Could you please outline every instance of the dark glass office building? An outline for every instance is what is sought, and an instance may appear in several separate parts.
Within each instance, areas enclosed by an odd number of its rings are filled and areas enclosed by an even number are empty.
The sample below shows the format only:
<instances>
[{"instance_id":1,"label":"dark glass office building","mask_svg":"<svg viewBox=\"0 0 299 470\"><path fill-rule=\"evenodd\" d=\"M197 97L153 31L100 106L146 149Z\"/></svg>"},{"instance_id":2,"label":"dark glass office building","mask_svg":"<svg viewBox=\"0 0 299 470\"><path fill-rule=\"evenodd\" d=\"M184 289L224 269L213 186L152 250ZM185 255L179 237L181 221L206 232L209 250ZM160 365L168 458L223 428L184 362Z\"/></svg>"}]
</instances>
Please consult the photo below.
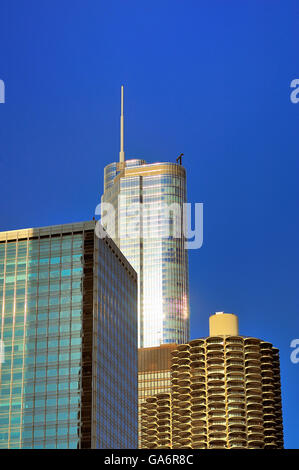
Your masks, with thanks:
<instances>
[{"instance_id":1,"label":"dark glass office building","mask_svg":"<svg viewBox=\"0 0 299 470\"><path fill-rule=\"evenodd\" d=\"M0 448L137 448L137 278L134 270L110 238L100 239L95 236L95 222L80 223L0 233L0 310L1 314L0 333L1 346L0 367Z\"/></svg>"}]
</instances>

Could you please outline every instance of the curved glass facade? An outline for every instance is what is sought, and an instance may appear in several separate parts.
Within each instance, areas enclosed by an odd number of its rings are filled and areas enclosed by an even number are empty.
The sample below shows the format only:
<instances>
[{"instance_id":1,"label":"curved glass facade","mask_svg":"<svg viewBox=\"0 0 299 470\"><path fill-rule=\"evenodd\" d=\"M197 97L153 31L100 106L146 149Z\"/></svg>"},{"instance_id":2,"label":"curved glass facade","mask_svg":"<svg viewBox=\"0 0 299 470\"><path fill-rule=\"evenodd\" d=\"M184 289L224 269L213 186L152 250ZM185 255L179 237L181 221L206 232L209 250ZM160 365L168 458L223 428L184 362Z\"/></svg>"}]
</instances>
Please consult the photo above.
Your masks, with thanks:
<instances>
[{"instance_id":1,"label":"curved glass facade","mask_svg":"<svg viewBox=\"0 0 299 470\"><path fill-rule=\"evenodd\" d=\"M188 272L188 257L183 234L183 205L186 201L186 175L183 167L174 163L163 163L147 164L142 160L135 159L108 165L104 172L104 191L102 202L112 204L115 210L114 221L115 232L110 234L138 274L138 311L139 347L151 347L166 343L183 343L189 340L189 295ZM173 226L180 216L178 223L182 233L178 236ZM169 212L165 212L164 207L172 208ZM109 222L104 227L109 231Z\"/></svg>"}]
</instances>

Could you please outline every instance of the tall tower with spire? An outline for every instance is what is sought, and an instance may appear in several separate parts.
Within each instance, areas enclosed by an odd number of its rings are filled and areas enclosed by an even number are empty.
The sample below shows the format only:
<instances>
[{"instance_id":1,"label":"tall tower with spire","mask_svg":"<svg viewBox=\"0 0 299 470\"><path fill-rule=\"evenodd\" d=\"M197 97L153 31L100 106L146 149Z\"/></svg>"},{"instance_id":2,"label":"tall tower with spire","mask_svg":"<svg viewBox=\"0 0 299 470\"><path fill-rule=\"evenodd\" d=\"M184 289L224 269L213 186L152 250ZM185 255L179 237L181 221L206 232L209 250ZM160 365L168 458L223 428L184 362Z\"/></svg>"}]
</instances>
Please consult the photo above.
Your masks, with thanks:
<instances>
[{"instance_id":1,"label":"tall tower with spire","mask_svg":"<svg viewBox=\"0 0 299 470\"><path fill-rule=\"evenodd\" d=\"M186 201L186 172L184 167L174 162L160 162L147 164L145 160L138 158L125 159L124 144L124 86L121 90L120 144L119 161L107 165L104 170L104 190L101 201L112 204L114 211L114 234L110 233L116 243L138 274L138 317L139 347L152 347L167 343L183 343L189 340L189 299L188 256L182 229L180 237L170 231L173 226L173 213L161 214L161 207L177 204L183 214L183 205ZM150 229L145 233L145 214L150 214ZM130 228L136 225L136 215L138 220L138 230L133 233ZM109 225L102 223L109 233ZM181 216L181 225L185 222Z\"/></svg>"}]
</instances>

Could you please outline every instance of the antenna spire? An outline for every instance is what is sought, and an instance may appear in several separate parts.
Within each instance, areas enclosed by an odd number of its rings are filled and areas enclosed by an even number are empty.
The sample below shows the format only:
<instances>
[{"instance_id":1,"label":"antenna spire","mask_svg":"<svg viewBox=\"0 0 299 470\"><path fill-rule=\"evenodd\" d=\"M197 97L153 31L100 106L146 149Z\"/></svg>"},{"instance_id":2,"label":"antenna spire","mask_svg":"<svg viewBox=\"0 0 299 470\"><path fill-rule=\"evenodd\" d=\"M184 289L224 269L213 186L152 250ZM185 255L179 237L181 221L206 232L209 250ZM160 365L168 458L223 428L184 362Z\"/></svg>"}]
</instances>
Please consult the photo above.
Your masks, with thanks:
<instances>
[{"instance_id":1,"label":"antenna spire","mask_svg":"<svg viewBox=\"0 0 299 470\"><path fill-rule=\"evenodd\" d=\"M121 107L120 126L120 147L119 160L120 162L124 162L125 161L124 144L124 87L122 84L121 89Z\"/></svg>"}]
</instances>

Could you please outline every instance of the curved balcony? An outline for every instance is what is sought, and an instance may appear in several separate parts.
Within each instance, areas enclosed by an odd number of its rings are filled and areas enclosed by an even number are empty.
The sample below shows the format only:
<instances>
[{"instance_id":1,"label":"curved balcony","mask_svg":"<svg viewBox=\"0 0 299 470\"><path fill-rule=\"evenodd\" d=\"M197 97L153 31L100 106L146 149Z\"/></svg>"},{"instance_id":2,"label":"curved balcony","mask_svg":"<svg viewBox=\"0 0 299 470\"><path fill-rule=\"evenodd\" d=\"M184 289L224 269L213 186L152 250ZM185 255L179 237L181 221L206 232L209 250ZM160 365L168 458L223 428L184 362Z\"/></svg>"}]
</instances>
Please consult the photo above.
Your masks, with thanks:
<instances>
[{"instance_id":1,"label":"curved balcony","mask_svg":"<svg viewBox=\"0 0 299 470\"><path fill-rule=\"evenodd\" d=\"M165 427L160 426L159 428L158 426L158 435L160 439L163 438L170 437L170 433L171 433L170 427L167 427L163 426Z\"/></svg>"},{"instance_id":2,"label":"curved balcony","mask_svg":"<svg viewBox=\"0 0 299 470\"><path fill-rule=\"evenodd\" d=\"M247 377L247 374L257 374L259 377L261 373L261 367L258 367L250 365L246 365L245 368L245 373Z\"/></svg>"},{"instance_id":3,"label":"curved balcony","mask_svg":"<svg viewBox=\"0 0 299 470\"><path fill-rule=\"evenodd\" d=\"M274 376L272 377L263 376L262 379L262 387L264 388L266 386L271 386L277 388L280 384L281 383L276 381Z\"/></svg>"},{"instance_id":4,"label":"curved balcony","mask_svg":"<svg viewBox=\"0 0 299 470\"><path fill-rule=\"evenodd\" d=\"M267 354L263 354L263 356L261 353L261 361L262 365L266 365L266 364L270 366L271 366L272 369L273 366L273 361L272 357Z\"/></svg>"},{"instance_id":5,"label":"curved balcony","mask_svg":"<svg viewBox=\"0 0 299 470\"><path fill-rule=\"evenodd\" d=\"M272 352L273 346L270 342L262 341L261 340L260 345L261 349L266 350L271 350Z\"/></svg>"},{"instance_id":6,"label":"curved balcony","mask_svg":"<svg viewBox=\"0 0 299 470\"><path fill-rule=\"evenodd\" d=\"M244 352L244 355L245 361L248 360L253 360L251 359L260 360L260 354L257 352L252 352L246 351L248 352Z\"/></svg>"},{"instance_id":7,"label":"curved balcony","mask_svg":"<svg viewBox=\"0 0 299 470\"><path fill-rule=\"evenodd\" d=\"M206 449L208 448L207 441L203 439L199 439L195 438L192 441L192 448L195 449Z\"/></svg>"},{"instance_id":8,"label":"curved balcony","mask_svg":"<svg viewBox=\"0 0 299 470\"><path fill-rule=\"evenodd\" d=\"M179 390L183 388L188 388L189 390L190 386L190 380L184 379L180 379L182 380L178 380L177 384L176 384L178 388L176 389Z\"/></svg>"},{"instance_id":9,"label":"curved balcony","mask_svg":"<svg viewBox=\"0 0 299 470\"><path fill-rule=\"evenodd\" d=\"M246 414L245 416L245 411L239 410L231 410L230 412L229 410L228 416L228 420L230 420L232 418L245 418Z\"/></svg>"},{"instance_id":10,"label":"curved balcony","mask_svg":"<svg viewBox=\"0 0 299 470\"><path fill-rule=\"evenodd\" d=\"M224 377L216 379L218 378L211 377L213 378L208 378L207 383L209 390L210 388L211 387L224 387L225 385Z\"/></svg>"},{"instance_id":11,"label":"curved balcony","mask_svg":"<svg viewBox=\"0 0 299 470\"><path fill-rule=\"evenodd\" d=\"M275 410L276 412L275 408L274 403L273 403L266 405L263 401L264 407L264 411L265 415L269 414L270 415L275 415Z\"/></svg>"},{"instance_id":12,"label":"curved balcony","mask_svg":"<svg viewBox=\"0 0 299 470\"><path fill-rule=\"evenodd\" d=\"M190 423L180 423L177 425L177 429L180 431L178 432L190 432L190 427L191 429Z\"/></svg>"},{"instance_id":13,"label":"curved balcony","mask_svg":"<svg viewBox=\"0 0 299 470\"><path fill-rule=\"evenodd\" d=\"M180 399L182 399L181 395L185 395L189 396L190 391L190 387L188 386L182 386L178 383L176 388L176 392L180 394L179 395Z\"/></svg>"},{"instance_id":14,"label":"curved balcony","mask_svg":"<svg viewBox=\"0 0 299 470\"><path fill-rule=\"evenodd\" d=\"M241 440L237 441L233 441L229 443L229 448L232 449L242 449L247 448L247 441Z\"/></svg>"},{"instance_id":15,"label":"curved balcony","mask_svg":"<svg viewBox=\"0 0 299 470\"><path fill-rule=\"evenodd\" d=\"M205 427L192 427L192 437L205 436L207 435L207 428Z\"/></svg>"},{"instance_id":16,"label":"curved balcony","mask_svg":"<svg viewBox=\"0 0 299 470\"><path fill-rule=\"evenodd\" d=\"M203 403L199 403L195 404L191 403L191 405L190 410L192 414L195 413L202 413L206 411L206 405L203 401Z\"/></svg>"},{"instance_id":17,"label":"curved balcony","mask_svg":"<svg viewBox=\"0 0 299 470\"><path fill-rule=\"evenodd\" d=\"M225 349L227 358L228 357L236 355L237 356L241 354L243 358L243 354L244 350L243 345L234 345L226 344Z\"/></svg>"},{"instance_id":18,"label":"curved balcony","mask_svg":"<svg viewBox=\"0 0 299 470\"><path fill-rule=\"evenodd\" d=\"M244 381L239 379L228 377L227 380L227 388L235 390L239 388L239 389L244 390Z\"/></svg>"},{"instance_id":19,"label":"curved balcony","mask_svg":"<svg viewBox=\"0 0 299 470\"><path fill-rule=\"evenodd\" d=\"M196 428L198 427L203 428L201 427L206 427L206 419L202 417L197 417L193 415L192 416L192 428Z\"/></svg>"},{"instance_id":20,"label":"curved balcony","mask_svg":"<svg viewBox=\"0 0 299 470\"><path fill-rule=\"evenodd\" d=\"M175 379L176 378L178 380L186 379L190 378L190 370L187 370L183 371L177 371Z\"/></svg>"},{"instance_id":21,"label":"curved balcony","mask_svg":"<svg viewBox=\"0 0 299 470\"><path fill-rule=\"evenodd\" d=\"M228 405L237 404L244 404L244 396L240 395L230 395L232 396L228 396L227 401Z\"/></svg>"},{"instance_id":22,"label":"curved balcony","mask_svg":"<svg viewBox=\"0 0 299 470\"><path fill-rule=\"evenodd\" d=\"M264 436L262 432L258 433L254 433L248 432L248 436L247 437L249 445L252 442L259 442L264 443Z\"/></svg>"},{"instance_id":23,"label":"curved balcony","mask_svg":"<svg viewBox=\"0 0 299 470\"><path fill-rule=\"evenodd\" d=\"M261 361L263 362L267 362L272 364L272 366L274 365L273 362L274 364L273 356L272 352L265 352L261 350L260 355L261 353Z\"/></svg>"},{"instance_id":24,"label":"curved balcony","mask_svg":"<svg viewBox=\"0 0 299 470\"><path fill-rule=\"evenodd\" d=\"M216 359L224 360L224 355L223 351L218 351L212 350L207 352L207 360L208 362L215 359L218 360Z\"/></svg>"},{"instance_id":25,"label":"curved balcony","mask_svg":"<svg viewBox=\"0 0 299 470\"><path fill-rule=\"evenodd\" d=\"M266 384L262 386L263 395L267 396L266 395L268 394L272 396L276 395L275 394L275 391L274 386L271 382L271 384Z\"/></svg>"},{"instance_id":26,"label":"curved balcony","mask_svg":"<svg viewBox=\"0 0 299 470\"><path fill-rule=\"evenodd\" d=\"M196 339L190 340L188 344L191 346L189 347L200 346L205 345L205 341L206 340L198 338L200 339Z\"/></svg>"},{"instance_id":27,"label":"curved balcony","mask_svg":"<svg viewBox=\"0 0 299 470\"><path fill-rule=\"evenodd\" d=\"M209 432L226 432L226 426L225 424L221 424L211 423L209 426Z\"/></svg>"},{"instance_id":28,"label":"curved balcony","mask_svg":"<svg viewBox=\"0 0 299 470\"><path fill-rule=\"evenodd\" d=\"M226 371L228 371L235 368L237 369L235 370L239 370L243 371L244 369L244 365L243 361L236 361L228 360L230 361L226 361Z\"/></svg>"},{"instance_id":29,"label":"curved balcony","mask_svg":"<svg viewBox=\"0 0 299 470\"><path fill-rule=\"evenodd\" d=\"M225 377L224 372L218 373L217 373L213 370L209 370L207 375L208 383L211 380L219 380L223 381Z\"/></svg>"},{"instance_id":30,"label":"curved balcony","mask_svg":"<svg viewBox=\"0 0 299 470\"><path fill-rule=\"evenodd\" d=\"M206 397L206 391L205 384L192 384L190 387L190 395L193 396L197 396Z\"/></svg>"},{"instance_id":31,"label":"curved balcony","mask_svg":"<svg viewBox=\"0 0 299 470\"><path fill-rule=\"evenodd\" d=\"M232 403L227 406L228 415L232 414L230 413L233 412L245 412L245 406L242 402L241 404L236 403Z\"/></svg>"},{"instance_id":32,"label":"curved balcony","mask_svg":"<svg viewBox=\"0 0 299 470\"><path fill-rule=\"evenodd\" d=\"M261 342L259 339L252 337L247 337L245 338L244 339L244 344L247 345L256 345L260 346Z\"/></svg>"},{"instance_id":33,"label":"curved balcony","mask_svg":"<svg viewBox=\"0 0 299 470\"><path fill-rule=\"evenodd\" d=\"M219 382L215 383L210 383L208 387L207 394L208 397L215 396L213 395L218 395L223 397L225 394L225 388L224 383Z\"/></svg>"},{"instance_id":34,"label":"curved balcony","mask_svg":"<svg viewBox=\"0 0 299 470\"><path fill-rule=\"evenodd\" d=\"M181 431L180 434L180 440L183 441L187 441L191 442L191 432L190 430L188 431Z\"/></svg>"},{"instance_id":35,"label":"curved balcony","mask_svg":"<svg viewBox=\"0 0 299 470\"><path fill-rule=\"evenodd\" d=\"M253 425L251 424L247 426L248 431L248 435L251 434L257 434L264 435L264 429L262 425Z\"/></svg>"},{"instance_id":36,"label":"curved balcony","mask_svg":"<svg viewBox=\"0 0 299 470\"><path fill-rule=\"evenodd\" d=\"M264 447L264 442L262 441L252 441L248 442L248 448L251 449L263 449Z\"/></svg>"},{"instance_id":37,"label":"curved balcony","mask_svg":"<svg viewBox=\"0 0 299 470\"><path fill-rule=\"evenodd\" d=\"M199 398L191 400L191 409L192 411L196 408L193 407L201 406L205 408L206 408L206 399L204 398Z\"/></svg>"},{"instance_id":38,"label":"curved balcony","mask_svg":"<svg viewBox=\"0 0 299 470\"><path fill-rule=\"evenodd\" d=\"M227 389L227 395L233 395L237 394L244 395L245 393L245 387L243 382L241 383L237 382L239 383L228 384Z\"/></svg>"},{"instance_id":39,"label":"curved balcony","mask_svg":"<svg viewBox=\"0 0 299 470\"><path fill-rule=\"evenodd\" d=\"M201 410L199 411L191 412L191 417L192 423L198 422L202 422L206 423L207 418L206 414L206 410Z\"/></svg>"},{"instance_id":40,"label":"curved balcony","mask_svg":"<svg viewBox=\"0 0 299 470\"><path fill-rule=\"evenodd\" d=\"M245 364L247 365L260 366L261 360L260 356L257 360L257 358L250 358L250 357L245 359Z\"/></svg>"},{"instance_id":41,"label":"curved balcony","mask_svg":"<svg viewBox=\"0 0 299 470\"><path fill-rule=\"evenodd\" d=\"M246 383L247 383L249 387L252 383L253 382L261 382L261 376L260 374L246 373L245 376Z\"/></svg>"},{"instance_id":42,"label":"curved balcony","mask_svg":"<svg viewBox=\"0 0 299 470\"><path fill-rule=\"evenodd\" d=\"M208 416L208 421L209 425L219 424L227 426L226 425L226 415L222 413L222 416L215 416L210 413L209 418Z\"/></svg>"},{"instance_id":43,"label":"curved balcony","mask_svg":"<svg viewBox=\"0 0 299 470\"><path fill-rule=\"evenodd\" d=\"M275 440L276 438L276 430L273 426L272 428L266 429L265 428L264 433L265 443L267 438L268 442L269 442L270 439Z\"/></svg>"},{"instance_id":44,"label":"curved balcony","mask_svg":"<svg viewBox=\"0 0 299 470\"><path fill-rule=\"evenodd\" d=\"M203 362L205 362L205 350L201 348L191 348L189 353L190 355L190 359L194 360L200 360Z\"/></svg>"},{"instance_id":45,"label":"curved balcony","mask_svg":"<svg viewBox=\"0 0 299 470\"><path fill-rule=\"evenodd\" d=\"M224 399L220 401L216 401L212 399L214 398L210 398L207 403L207 411L209 412L217 410L221 410L225 411L226 407L225 399Z\"/></svg>"},{"instance_id":46,"label":"curved balcony","mask_svg":"<svg viewBox=\"0 0 299 470\"><path fill-rule=\"evenodd\" d=\"M178 364L177 369L179 373L184 372L189 372L190 370L190 365L185 364L183 365L179 365Z\"/></svg>"},{"instance_id":47,"label":"curved balcony","mask_svg":"<svg viewBox=\"0 0 299 470\"><path fill-rule=\"evenodd\" d=\"M219 374L223 374L225 373L225 369L224 366L220 366L219 364L210 364L208 368L207 366L207 372L208 374L212 373Z\"/></svg>"},{"instance_id":48,"label":"curved balcony","mask_svg":"<svg viewBox=\"0 0 299 470\"><path fill-rule=\"evenodd\" d=\"M231 344L238 344L243 345L244 341L245 340L241 337L237 336L230 336L225 339L225 343L226 345Z\"/></svg>"},{"instance_id":49,"label":"curved balcony","mask_svg":"<svg viewBox=\"0 0 299 470\"><path fill-rule=\"evenodd\" d=\"M228 426L229 433L232 432L239 432L243 433L244 431L246 434L246 425L241 423L230 423L229 421Z\"/></svg>"},{"instance_id":50,"label":"curved balcony","mask_svg":"<svg viewBox=\"0 0 299 470\"><path fill-rule=\"evenodd\" d=\"M263 419L255 418L257 417L252 417L248 416L247 423L248 421L248 426L262 426L263 428Z\"/></svg>"},{"instance_id":51,"label":"curved balcony","mask_svg":"<svg viewBox=\"0 0 299 470\"><path fill-rule=\"evenodd\" d=\"M210 439L209 444L209 448L219 449L222 448L226 448L226 439Z\"/></svg>"},{"instance_id":52,"label":"curved balcony","mask_svg":"<svg viewBox=\"0 0 299 470\"><path fill-rule=\"evenodd\" d=\"M230 365L226 367L226 371L227 377L235 377L233 378L240 376L242 377L242 380L244 380L244 367L242 366L232 365Z\"/></svg>"},{"instance_id":53,"label":"curved balcony","mask_svg":"<svg viewBox=\"0 0 299 470\"><path fill-rule=\"evenodd\" d=\"M248 396L257 395L262 396L262 387L260 382L248 381L250 382L245 382L246 390L246 396Z\"/></svg>"},{"instance_id":54,"label":"curved balcony","mask_svg":"<svg viewBox=\"0 0 299 470\"><path fill-rule=\"evenodd\" d=\"M180 371L179 367L182 366L189 366L190 368L190 359L188 358L179 358L177 361L178 369L179 374L180 372Z\"/></svg>"},{"instance_id":55,"label":"curved balcony","mask_svg":"<svg viewBox=\"0 0 299 470\"><path fill-rule=\"evenodd\" d=\"M247 439L247 435L246 431L242 431L230 430L228 434L228 437L230 441L233 440L245 440Z\"/></svg>"},{"instance_id":56,"label":"curved balcony","mask_svg":"<svg viewBox=\"0 0 299 470\"><path fill-rule=\"evenodd\" d=\"M171 409L169 406L166 410L166 408L160 409L157 410L158 421L161 422L169 419L171 415Z\"/></svg>"},{"instance_id":57,"label":"curved balcony","mask_svg":"<svg viewBox=\"0 0 299 470\"><path fill-rule=\"evenodd\" d=\"M249 410L251 409L247 410L247 419L253 418L254 419L259 419L263 417L263 414L262 410Z\"/></svg>"},{"instance_id":58,"label":"curved balcony","mask_svg":"<svg viewBox=\"0 0 299 470\"><path fill-rule=\"evenodd\" d=\"M268 370L262 370L261 373L263 382L266 379L271 380L272 382L273 378L273 372L274 371L266 369Z\"/></svg>"},{"instance_id":59,"label":"curved balcony","mask_svg":"<svg viewBox=\"0 0 299 470\"><path fill-rule=\"evenodd\" d=\"M190 364L192 368L191 373L192 375L193 371L196 371L198 373L206 374L205 373L205 364L201 363L203 362L198 360L198 361L195 360L190 363Z\"/></svg>"},{"instance_id":60,"label":"curved balcony","mask_svg":"<svg viewBox=\"0 0 299 470\"><path fill-rule=\"evenodd\" d=\"M167 398L163 396L163 397L158 396L157 402L157 406L159 407L164 406L170 406L170 397L168 396Z\"/></svg>"},{"instance_id":61,"label":"curved balcony","mask_svg":"<svg viewBox=\"0 0 299 470\"><path fill-rule=\"evenodd\" d=\"M184 347L182 348L184 349L180 349L180 347L178 347L176 352L175 357L178 358L189 357L189 349L191 348L185 348L185 345L179 345Z\"/></svg>"},{"instance_id":62,"label":"curved balcony","mask_svg":"<svg viewBox=\"0 0 299 470\"><path fill-rule=\"evenodd\" d=\"M217 418L217 419L221 418L225 419L226 415L225 410L210 410L208 411L208 415L209 423L213 418Z\"/></svg>"},{"instance_id":63,"label":"curved balcony","mask_svg":"<svg viewBox=\"0 0 299 470\"><path fill-rule=\"evenodd\" d=\"M214 344L207 344L206 351L208 355L211 352L221 352L223 355L224 351L224 348L222 344L216 344L212 343Z\"/></svg>"},{"instance_id":64,"label":"curved balcony","mask_svg":"<svg viewBox=\"0 0 299 470\"><path fill-rule=\"evenodd\" d=\"M184 351L189 351L190 347L189 343L185 343L183 344L179 344L176 349L177 350L172 351L174 352L175 351L179 353L179 352Z\"/></svg>"},{"instance_id":65,"label":"curved balcony","mask_svg":"<svg viewBox=\"0 0 299 470\"><path fill-rule=\"evenodd\" d=\"M223 368L224 366L224 357L209 357L211 358L207 358L207 367L208 371L211 367L215 366L218 366Z\"/></svg>"},{"instance_id":66,"label":"curved balcony","mask_svg":"<svg viewBox=\"0 0 299 470\"><path fill-rule=\"evenodd\" d=\"M191 381L190 388L191 392L205 392L206 388L206 385L204 380L200 380L199 382L195 382Z\"/></svg>"},{"instance_id":67,"label":"curved balcony","mask_svg":"<svg viewBox=\"0 0 299 470\"><path fill-rule=\"evenodd\" d=\"M213 390L213 393L208 393L208 399L209 403L216 402L225 403L225 394L223 393L217 393L216 390Z\"/></svg>"},{"instance_id":68,"label":"curved balcony","mask_svg":"<svg viewBox=\"0 0 299 470\"><path fill-rule=\"evenodd\" d=\"M263 396L263 405L266 407L270 407L275 409L276 408L275 405L275 399L274 397L270 398L267 397L267 398Z\"/></svg>"},{"instance_id":69,"label":"curved balcony","mask_svg":"<svg viewBox=\"0 0 299 470\"><path fill-rule=\"evenodd\" d=\"M189 356L191 361L200 361L204 366L205 360L205 354L203 352L199 352L195 353L196 352L190 352L190 356Z\"/></svg>"},{"instance_id":70,"label":"curved balcony","mask_svg":"<svg viewBox=\"0 0 299 470\"><path fill-rule=\"evenodd\" d=\"M246 399L247 405L254 404L258 404L262 405L263 401L262 395L260 394L255 394L251 393L253 394L247 394Z\"/></svg>"},{"instance_id":71,"label":"curved balcony","mask_svg":"<svg viewBox=\"0 0 299 470\"><path fill-rule=\"evenodd\" d=\"M232 426L240 427L241 426L245 426L246 429L246 417L230 417L229 415L228 420L228 426L229 430Z\"/></svg>"},{"instance_id":72,"label":"curved balcony","mask_svg":"<svg viewBox=\"0 0 299 470\"><path fill-rule=\"evenodd\" d=\"M226 436L225 432L221 432L223 431L219 432L214 432L210 433L209 438L211 440L226 440Z\"/></svg>"}]
</instances>

